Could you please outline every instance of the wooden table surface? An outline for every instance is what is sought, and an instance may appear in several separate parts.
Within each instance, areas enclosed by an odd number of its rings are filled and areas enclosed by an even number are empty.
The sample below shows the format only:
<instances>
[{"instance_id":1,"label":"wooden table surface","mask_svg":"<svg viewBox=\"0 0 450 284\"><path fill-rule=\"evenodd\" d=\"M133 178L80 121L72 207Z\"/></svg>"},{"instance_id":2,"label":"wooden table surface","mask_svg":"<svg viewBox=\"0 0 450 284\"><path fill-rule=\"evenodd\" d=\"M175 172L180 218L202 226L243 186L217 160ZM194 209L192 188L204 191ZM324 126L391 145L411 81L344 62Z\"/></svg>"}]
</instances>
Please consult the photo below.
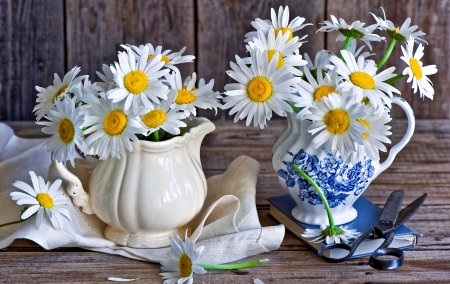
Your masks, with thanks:
<instances>
[{"instance_id":1,"label":"wooden table surface","mask_svg":"<svg viewBox=\"0 0 450 284\"><path fill-rule=\"evenodd\" d=\"M368 257L350 260L339 264L331 264L323 261L303 243L287 232L281 246L278 250L241 260L245 261L258 258L269 258L270 263L238 271L216 271L210 270L204 275L195 275L193 283L253 283L251 278L259 278L265 283L315 283L319 282L338 283L450 283L450 124L448 120L421 120L416 122L416 131L411 141L398 155L392 165L373 182L363 194L380 207L393 190L401 189L405 191L404 205L425 193L429 195L424 204L406 224L420 235L418 247L405 251L405 264L397 271L379 271L371 268L368 263ZM30 241L24 240L17 240L9 247L0 251L0 283L111 283L105 280L110 276L129 278L140 277L139 283L162 283L160 276L160 265L74 248L64 248L47 251ZM247 127L241 123L235 124L230 121L215 121L217 129L205 138L201 151L203 167L207 177L223 172L235 157L247 155L261 162L261 171L258 179L256 201L261 224L266 227L277 224L268 216L268 197L285 195L271 166L271 148L277 136L285 127L285 119L270 121L266 129ZM21 122L11 122L10 124L19 136L28 137L42 136L39 129L33 123ZM399 140L404 132L405 121L396 121L393 125L394 134L391 138L394 143Z\"/></svg>"}]
</instances>

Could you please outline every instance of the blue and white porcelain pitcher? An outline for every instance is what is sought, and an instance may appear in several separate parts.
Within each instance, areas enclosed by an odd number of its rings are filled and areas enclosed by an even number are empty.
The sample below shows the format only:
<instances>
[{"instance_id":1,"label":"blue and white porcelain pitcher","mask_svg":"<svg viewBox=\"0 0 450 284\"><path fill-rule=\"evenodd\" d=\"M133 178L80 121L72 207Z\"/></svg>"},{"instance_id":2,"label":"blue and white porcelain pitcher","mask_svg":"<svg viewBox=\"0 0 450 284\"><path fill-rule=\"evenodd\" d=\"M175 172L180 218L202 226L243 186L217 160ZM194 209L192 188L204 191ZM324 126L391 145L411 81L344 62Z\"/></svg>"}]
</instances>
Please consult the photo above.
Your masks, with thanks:
<instances>
[{"instance_id":1,"label":"blue and white porcelain pitcher","mask_svg":"<svg viewBox=\"0 0 450 284\"><path fill-rule=\"evenodd\" d=\"M353 204L369 185L371 181L390 166L398 152L406 146L413 134L415 126L415 120L413 112L409 104L403 99L399 97L394 97L391 102L400 106L406 113L408 120L407 131L402 139L390 149L387 159L383 162L371 160L366 156L364 160L353 164L348 164L341 158L325 152L322 148L314 149L312 136L307 130L311 122L305 120L301 121L295 118L295 114L287 114L288 126L274 144L273 151L272 163L281 184L293 198L297 205L292 211L293 218L304 223L314 225L328 224L328 218L322 201L312 186L291 167L293 163L304 170L318 185L322 190L327 198L336 225L350 222L357 217L357 211L353 208Z\"/></svg>"}]
</instances>

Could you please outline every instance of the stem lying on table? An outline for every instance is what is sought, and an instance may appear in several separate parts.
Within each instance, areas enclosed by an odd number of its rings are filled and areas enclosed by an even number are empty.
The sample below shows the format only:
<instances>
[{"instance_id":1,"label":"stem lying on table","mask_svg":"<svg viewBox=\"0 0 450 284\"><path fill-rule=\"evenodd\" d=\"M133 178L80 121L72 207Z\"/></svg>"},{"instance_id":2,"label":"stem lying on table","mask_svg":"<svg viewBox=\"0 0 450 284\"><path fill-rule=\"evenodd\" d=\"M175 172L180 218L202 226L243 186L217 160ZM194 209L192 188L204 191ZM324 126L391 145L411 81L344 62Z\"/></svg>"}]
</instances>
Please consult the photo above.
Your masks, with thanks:
<instances>
[{"instance_id":1,"label":"stem lying on table","mask_svg":"<svg viewBox=\"0 0 450 284\"><path fill-rule=\"evenodd\" d=\"M227 270L236 269L240 269L255 266L260 264L269 262L269 259L265 258L263 259L255 260L243 263L235 264L223 264L219 265L209 264L198 264L196 265L200 266L205 269Z\"/></svg>"}]
</instances>

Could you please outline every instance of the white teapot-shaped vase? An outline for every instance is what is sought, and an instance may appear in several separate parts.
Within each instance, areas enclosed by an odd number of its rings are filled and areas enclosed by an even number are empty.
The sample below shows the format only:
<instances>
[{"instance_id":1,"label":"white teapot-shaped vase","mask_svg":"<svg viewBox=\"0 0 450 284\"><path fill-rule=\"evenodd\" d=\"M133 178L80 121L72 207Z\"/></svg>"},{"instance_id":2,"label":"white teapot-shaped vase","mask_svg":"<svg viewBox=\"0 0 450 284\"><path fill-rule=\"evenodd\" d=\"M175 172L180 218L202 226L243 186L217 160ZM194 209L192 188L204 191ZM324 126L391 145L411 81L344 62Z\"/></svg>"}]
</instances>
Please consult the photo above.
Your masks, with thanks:
<instances>
[{"instance_id":1,"label":"white teapot-shaped vase","mask_svg":"<svg viewBox=\"0 0 450 284\"><path fill-rule=\"evenodd\" d=\"M67 192L72 198L75 205L82 207L82 211L88 214L96 214L107 226L104 233L106 238L120 245L141 248L157 248L171 245L169 237L175 232L179 234L184 230L184 226L188 223L200 212L207 194L207 185L205 176L202 169L200 157L200 147L204 136L215 129L214 123L205 118L194 118L187 122L188 127L182 129L183 134L165 141L156 142L139 140L133 143L133 152L128 152L120 159L110 157L105 160L100 160L90 176L87 190L83 186L81 180L71 172L61 163L54 161L53 165L59 175L68 183Z\"/></svg>"}]
</instances>

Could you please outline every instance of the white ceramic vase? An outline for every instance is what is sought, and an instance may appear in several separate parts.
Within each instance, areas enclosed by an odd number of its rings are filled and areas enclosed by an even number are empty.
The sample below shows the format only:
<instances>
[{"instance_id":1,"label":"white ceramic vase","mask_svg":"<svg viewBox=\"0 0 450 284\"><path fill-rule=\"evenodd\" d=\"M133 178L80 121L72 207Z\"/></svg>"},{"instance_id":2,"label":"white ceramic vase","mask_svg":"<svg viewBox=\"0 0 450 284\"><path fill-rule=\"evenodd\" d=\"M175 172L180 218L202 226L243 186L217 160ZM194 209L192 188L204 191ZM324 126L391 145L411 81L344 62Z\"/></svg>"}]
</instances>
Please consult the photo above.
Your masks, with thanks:
<instances>
[{"instance_id":1,"label":"white ceramic vase","mask_svg":"<svg viewBox=\"0 0 450 284\"><path fill-rule=\"evenodd\" d=\"M110 158L98 162L90 177L88 189L84 189L80 179L66 169L63 164L54 161L53 165L60 176L68 182L67 191L72 197L74 204L82 207L83 212L97 215L99 219L108 224L104 233L106 238L120 245L141 248L156 248L170 246L170 237L175 231L179 234L184 230L183 226L189 222L200 212L207 194L207 183L202 169L200 157L200 148L204 136L215 129L214 124L205 118L195 118L187 123L189 127L181 129L186 133L166 141L154 142L141 140L133 144L133 150L120 159Z\"/></svg>"},{"instance_id":2,"label":"white ceramic vase","mask_svg":"<svg viewBox=\"0 0 450 284\"><path fill-rule=\"evenodd\" d=\"M364 160L352 165L335 156L325 152L323 148L314 149L312 141L314 137L306 130L312 122L305 120L301 121L295 118L295 114L287 114L288 126L273 145L273 152L272 163L281 184L293 198L297 205L292 211L292 216L297 220L304 223L314 225L328 224L328 218L322 201L312 186L292 168L292 164L296 164L314 180L322 190L326 196L332 212L334 221L336 225L350 222L357 217L357 212L352 205L368 186L373 179L390 166L398 152L408 143L414 132L415 120L413 112L409 104L403 99L399 97L394 97L391 102L400 106L406 113L408 120L408 128L403 138L390 149L387 159L383 162L373 161L366 156Z\"/></svg>"}]
</instances>

